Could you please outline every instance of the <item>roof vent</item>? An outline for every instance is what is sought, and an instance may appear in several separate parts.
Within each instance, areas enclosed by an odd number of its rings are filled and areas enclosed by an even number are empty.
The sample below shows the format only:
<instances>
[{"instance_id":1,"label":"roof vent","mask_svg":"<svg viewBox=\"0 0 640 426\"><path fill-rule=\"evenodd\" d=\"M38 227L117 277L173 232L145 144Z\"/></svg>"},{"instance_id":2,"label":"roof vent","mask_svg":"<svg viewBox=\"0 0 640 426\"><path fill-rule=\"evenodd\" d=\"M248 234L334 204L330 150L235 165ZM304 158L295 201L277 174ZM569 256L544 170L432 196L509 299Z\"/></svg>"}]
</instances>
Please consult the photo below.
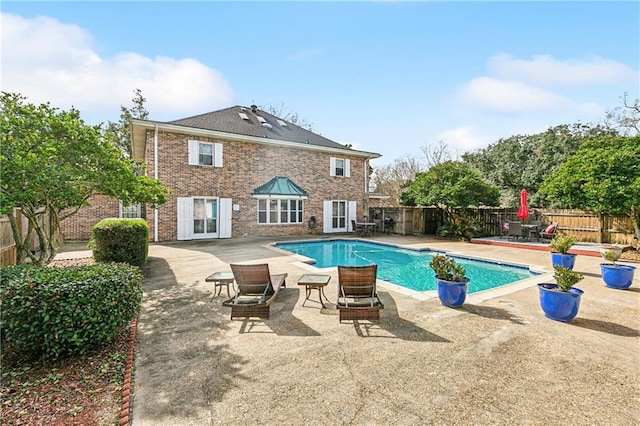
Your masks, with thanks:
<instances>
[{"instance_id":1,"label":"roof vent","mask_svg":"<svg viewBox=\"0 0 640 426\"><path fill-rule=\"evenodd\" d=\"M262 122L262 126L270 129L272 128L272 125L268 123L264 122L263 124Z\"/></svg>"},{"instance_id":2,"label":"roof vent","mask_svg":"<svg viewBox=\"0 0 640 426\"><path fill-rule=\"evenodd\" d=\"M282 121L284 120L278 119L277 121L279 125L285 127L287 126L286 122Z\"/></svg>"},{"instance_id":3,"label":"roof vent","mask_svg":"<svg viewBox=\"0 0 640 426\"><path fill-rule=\"evenodd\" d=\"M266 119L262 118L264 117L258 116L257 117L258 121L260 121L262 123L266 123Z\"/></svg>"},{"instance_id":4,"label":"roof vent","mask_svg":"<svg viewBox=\"0 0 640 426\"><path fill-rule=\"evenodd\" d=\"M256 113L257 109L257 106L254 104L252 104L251 107L252 112Z\"/></svg>"},{"instance_id":5,"label":"roof vent","mask_svg":"<svg viewBox=\"0 0 640 426\"><path fill-rule=\"evenodd\" d=\"M239 112L239 116L244 120L249 120L249 118L246 113L242 112Z\"/></svg>"},{"instance_id":6,"label":"roof vent","mask_svg":"<svg viewBox=\"0 0 640 426\"><path fill-rule=\"evenodd\" d=\"M240 109L242 112L246 111L246 108L244 107L240 107Z\"/></svg>"}]
</instances>

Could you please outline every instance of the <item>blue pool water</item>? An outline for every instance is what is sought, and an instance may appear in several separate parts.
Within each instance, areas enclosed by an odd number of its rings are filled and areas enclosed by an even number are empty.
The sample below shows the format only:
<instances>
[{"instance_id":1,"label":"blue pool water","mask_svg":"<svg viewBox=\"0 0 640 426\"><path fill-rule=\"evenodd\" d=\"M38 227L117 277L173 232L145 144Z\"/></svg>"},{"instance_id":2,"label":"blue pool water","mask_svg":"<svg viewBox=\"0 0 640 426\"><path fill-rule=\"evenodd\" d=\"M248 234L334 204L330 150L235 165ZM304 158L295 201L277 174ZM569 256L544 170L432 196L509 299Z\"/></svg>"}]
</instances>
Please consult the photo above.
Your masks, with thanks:
<instances>
[{"instance_id":1,"label":"blue pool water","mask_svg":"<svg viewBox=\"0 0 640 426\"><path fill-rule=\"evenodd\" d=\"M291 243L278 243L275 247L315 259L315 266L320 268L333 267L338 265L361 266L374 263L378 265L378 278L417 291L436 290L434 274L428 264L437 252L405 249L387 245L351 240L322 241ZM493 288L537 275L527 268L484 261L473 260L455 256L457 262L461 264L466 270L466 274L470 279L468 292L472 293Z\"/></svg>"}]
</instances>

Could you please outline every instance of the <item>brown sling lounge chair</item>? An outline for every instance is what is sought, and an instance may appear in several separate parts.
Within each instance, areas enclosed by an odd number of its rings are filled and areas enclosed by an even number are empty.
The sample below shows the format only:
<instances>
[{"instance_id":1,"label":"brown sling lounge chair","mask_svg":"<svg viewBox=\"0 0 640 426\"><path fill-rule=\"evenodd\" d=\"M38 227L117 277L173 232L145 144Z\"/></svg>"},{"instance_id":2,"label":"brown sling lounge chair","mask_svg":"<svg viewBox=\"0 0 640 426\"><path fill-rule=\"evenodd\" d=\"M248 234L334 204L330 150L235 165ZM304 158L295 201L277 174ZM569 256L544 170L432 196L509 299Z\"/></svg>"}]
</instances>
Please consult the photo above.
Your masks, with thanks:
<instances>
[{"instance_id":1,"label":"brown sling lounge chair","mask_svg":"<svg viewBox=\"0 0 640 426\"><path fill-rule=\"evenodd\" d=\"M339 321L348 320L379 320L380 316L380 311L384 307L377 294L376 286L377 264L365 266L338 266L338 295L337 308L339 311Z\"/></svg>"},{"instance_id":2,"label":"brown sling lounge chair","mask_svg":"<svg viewBox=\"0 0 640 426\"><path fill-rule=\"evenodd\" d=\"M270 313L270 306L276 298L281 287L285 285L286 274L270 275L268 264L245 265L230 264L237 286L237 291L235 295L221 304L231 307L231 319L242 317L258 317L264 319L269 319Z\"/></svg>"}]
</instances>

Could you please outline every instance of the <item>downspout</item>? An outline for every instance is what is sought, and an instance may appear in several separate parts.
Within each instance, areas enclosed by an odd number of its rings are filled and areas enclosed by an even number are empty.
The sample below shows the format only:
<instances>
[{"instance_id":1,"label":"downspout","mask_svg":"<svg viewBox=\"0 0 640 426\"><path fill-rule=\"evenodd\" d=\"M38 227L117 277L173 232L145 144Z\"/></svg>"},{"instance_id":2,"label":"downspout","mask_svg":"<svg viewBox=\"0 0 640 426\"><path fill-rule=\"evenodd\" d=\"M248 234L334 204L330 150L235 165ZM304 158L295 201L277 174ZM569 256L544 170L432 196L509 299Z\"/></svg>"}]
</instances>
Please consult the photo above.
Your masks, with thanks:
<instances>
[{"instance_id":1,"label":"downspout","mask_svg":"<svg viewBox=\"0 0 640 426\"><path fill-rule=\"evenodd\" d=\"M154 130L154 149L153 147L154 153L154 179L158 180L159 176L158 167L158 124L156 124ZM158 222L159 224L158 215L158 210L157 205L154 210L154 242L158 242L159 238L158 233Z\"/></svg>"}]
</instances>

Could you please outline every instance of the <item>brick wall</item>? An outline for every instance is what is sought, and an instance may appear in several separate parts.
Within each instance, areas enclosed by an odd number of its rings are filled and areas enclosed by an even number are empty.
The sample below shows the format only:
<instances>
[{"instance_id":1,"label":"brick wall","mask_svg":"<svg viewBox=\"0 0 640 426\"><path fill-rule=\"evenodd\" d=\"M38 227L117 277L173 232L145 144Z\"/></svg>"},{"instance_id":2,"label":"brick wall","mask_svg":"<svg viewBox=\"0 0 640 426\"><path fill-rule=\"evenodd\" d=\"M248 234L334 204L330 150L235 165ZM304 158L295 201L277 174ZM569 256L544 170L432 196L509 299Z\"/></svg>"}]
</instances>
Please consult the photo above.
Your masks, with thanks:
<instances>
[{"instance_id":1,"label":"brick wall","mask_svg":"<svg viewBox=\"0 0 640 426\"><path fill-rule=\"evenodd\" d=\"M232 237L255 236L275 236L302 235L311 232L322 233L323 200L357 200L357 217L363 217L364 177L364 158L317 152L309 150L190 136L181 134L161 132L158 139L159 180L173 192L167 198L167 203L158 208L159 241L177 240L177 198L196 196L230 198L240 209L232 212ZM251 196L252 191L276 176L287 177L308 192L308 199L304 201L304 217L302 224L266 225L257 223L257 200ZM64 240L88 240L93 226L103 218L119 217L119 202L103 195L90 198L90 204L62 222L61 228ZM220 143L223 147L223 167L195 166L188 164L188 139ZM351 159L350 177L330 177L330 160L331 156ZM153 145L153 131L147 131L146 153L148 176L153 177L154 164ZM154 210L148 207L142 211L150 227L152 240L154 235ZM307 223L311 216L316 216L317 226L314 232L309 229Z\"/></svg>"},{"instance_id":2,"label":"brick wall","mask_svg":"<svg viewBox=\"0 0 640 426\"><path fill-rule=\"evenodd\" d=\"M177 236L177 197L205 196L231 198L233 203L239 205L240 210L232 213L232 237L253 236L275 236L296 235L308 233L307 220L314 215L318 221L317 232L322 231L323 201L328 199L357 201L357 217L363 217L364 175L364 159L356 156L345 156L300 149L199 137L190 137L183 134L160 132L158 136L158 165L160 181L173 191L166 204L158 208L159 241L175 240ZM304 220L303 224L279 225L258 225L257 220L257 200L251 196L252 191L276 176L286 176L309 193L304 205ZM223 167L198 166L188 165L188 139L221 143L223 147ZM330 159L333 156L351 159L349 178L330 176ZM149 176L153 176L154 165L153 144L153 132L148 130L146 153ZM154 210L148 209L148 221L153 235Z\"/></svg>"},{"instance_id":3,"label":"brick wall","mask_svg":"<svg viewBox=\"0 0 640 426\"><path fill-rule=\"evenodd\" d=\"M101 220L106 218L119 217L119 201L102 195L90 197L88 205L80 209L78 212L61 222L61 231L63 239L68 241L85 240L89 240L93 226Z\"/></svg>"}]
</instances>

